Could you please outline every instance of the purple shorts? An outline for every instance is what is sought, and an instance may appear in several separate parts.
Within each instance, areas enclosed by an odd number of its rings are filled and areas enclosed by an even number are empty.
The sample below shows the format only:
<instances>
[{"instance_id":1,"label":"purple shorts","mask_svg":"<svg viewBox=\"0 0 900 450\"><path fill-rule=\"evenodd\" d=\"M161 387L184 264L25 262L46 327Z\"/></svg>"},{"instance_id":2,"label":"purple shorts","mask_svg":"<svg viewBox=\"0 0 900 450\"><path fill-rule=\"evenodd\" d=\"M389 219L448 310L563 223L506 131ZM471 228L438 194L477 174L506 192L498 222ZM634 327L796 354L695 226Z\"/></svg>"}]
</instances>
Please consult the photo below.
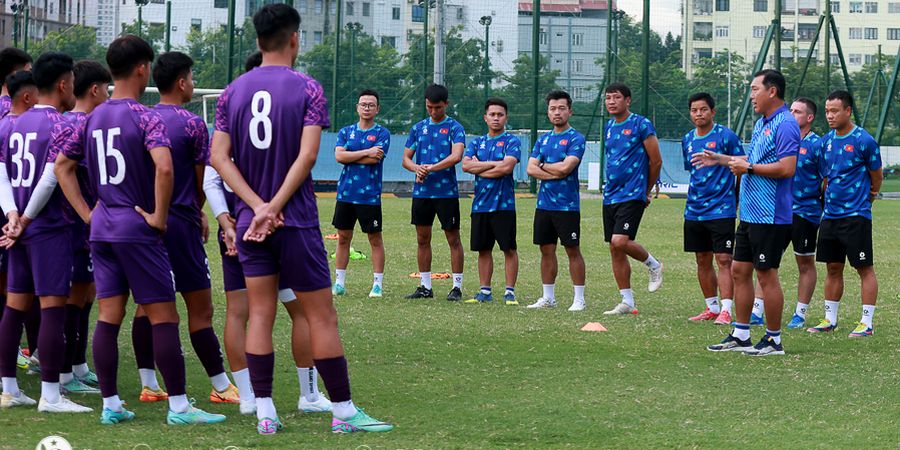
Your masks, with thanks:
<instances>
[{"instance_id":1,"label":"purple shorts","mask_svg":"<svg viewBox=\"0 0 900 450\"><path fill-rule=\"evenodd\" d=\"M70 230L62 229L48 234L44 237L36 240L32 237L28 242L19 242L8 250L8 291L16 293L34 293L37 297L50 296L61 296L68 297L72 278L73 256Z\"/></svg>"},{"instance_id":2,"label":"purple shorts","mask_svg":"<svg viewBox=\"0 0 900 450\"><path fill-rule=\"evenodd\" d=\"M4 248L0 248L0 275L6 275L8 272L8 250Z\"/></svg>"},{"instance_id":3,"label":"purple shorts","mask_svg":"<svg viewBox=\"0 0 900 450\"><path fill-rule=\"evenodd\" d=\"M331 286L330 271L323 239L319 228L305 228L285 227L275 231L261 243L244 241L240 238L246 233L246 228L238 228L237 233L238 239L237 243L240 262L246 277L256 277L280 274L280 284L284 287L300 292L311 292Z\"/></svg>"},{"instance_id":4,"label":"purple shorts","mask_svg":"<svg viewBox=\"0 0 900 450\"><path fill-rule=\"evenodd\" d=\"M222 264L224 291L229 292L246 289L243 270L240 262L237 256L226 256L227 249L222 236L221 228L217 234Z\"/></svg>"},{"instance_id":5,"label":"purple shorts","mask_svg":"<svg viewBox=\"0 0 900 450\"><path fill-rule=\"evenodd\" d=\"M202 239L202 231L198 224L194 222L170 213L167 223L167 228L164 238L166 248L171 264L175 279L176 291L183 293L207 289L211 287L208 261Z\"/></svg>"},{"instance_id":6,"label":"purple shorts","mask_svg":"<svg viewBox=\"0 0 900 450\"><path fill-rule=\"evenodd\" d=\"M91 246L93 258L97 298L102 299L127 294L131 290L135 303L142 304L175 301L175 288L174 277L164 244L91 242Z\"/></svg>"},{"instance_id":7,"label":"purple shorts","mask_svg":"<svg viewBox=\"0 0 900 450\"><path fill-rule=\"evenodd\" d=\"M73 266L73 272L72 283L81 284L94 283L93 268L93 264L90 251L88 250L78 250L74 253Z\"/></svg>"}]
</instances>

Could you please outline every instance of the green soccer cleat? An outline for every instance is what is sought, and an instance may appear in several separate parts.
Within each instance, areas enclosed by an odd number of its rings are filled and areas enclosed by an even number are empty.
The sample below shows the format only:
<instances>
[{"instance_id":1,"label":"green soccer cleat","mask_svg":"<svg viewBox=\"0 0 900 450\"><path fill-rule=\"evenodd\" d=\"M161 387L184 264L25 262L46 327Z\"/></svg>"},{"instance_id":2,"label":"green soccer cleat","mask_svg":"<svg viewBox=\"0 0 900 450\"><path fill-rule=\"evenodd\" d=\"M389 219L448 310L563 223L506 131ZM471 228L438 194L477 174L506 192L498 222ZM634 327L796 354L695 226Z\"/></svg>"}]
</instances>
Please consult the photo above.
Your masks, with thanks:
<instances>
[{"instance_id":1,"label":"green soccer cleat","mask_svg":"<svg viewBox=\"0 0 900 450\"><path fill-rule=\"evenodd\" d=\"M374 284L368 296L370 298L382 298L383 296L383 290L381 285L375 285Z\"/></svg>"},{"instance_id":2,"label":"green soccer cleat","mask_svg":"<svg viewBox=\"0 0 900 450\"><path fill-rule=\"evenodd\" d=\"M67 383L61 385L61 391L66 394L99 394L100 390L94 387L89 386L85 384L76 378L74 378Z\"/></svg>"},{"instance_id":3,"label":"green soccer cleat","mask_svg":"<svg viewBox=\"0 0 900 450\"><path fill-rule=\"evenodd\" d=\"M123 408L122 407L122 411L114 411L108 408L104 408L101 414L100 423L106 425L112 425L133 420L135 416L134 413Z\"/></svg>"},{"instance_id":4,"label":"green soccer cleat","mask_svg":"<svg viewBox=\"0 0 900 450\"><path fill-rule=\"evenodd\" d=\"M210 424L220 423L226 420L226 415L208 413L193 406L194 402L192 399L191 405L186 412L179 413L169 410L167 416L167 424L172 425Z\"/></svg>"},{"instance_id":5,"label":"green soccer cleat","mask_svg":"<svg viewBox=\"0 0 900 450\"><path fill-rule=\"evenodd\" d=\"M369 432L385 432L393 430L393 425L383 422L378 421L366 414L361 408L357 407L357 412L353 417L343 420L334 417L332 423L332 433L338 433Z\"/></svg>"},{"instance_id":6,"label":"green soccer cleat","mask_svg":"<svg viewBox=\"0 0 900 450\"><path fill-rule=\"evenodd\" d=\"M92 371L88 371L84 376L75 375L75 379L88 386L93 387L99 387L99 381L96 374Z\"/></svg>"},{"instance_id":7,"label":"green soccer cleat","mask_svg":"<svg viewBox=\"0 0 900 450\"><path fill-rule=\"evenodd\" d=\"M332 294L336 296L342 296L346 294L346 290L344 286L340 284L335 283L332 288Z\"/></svg>"}]
</instances>

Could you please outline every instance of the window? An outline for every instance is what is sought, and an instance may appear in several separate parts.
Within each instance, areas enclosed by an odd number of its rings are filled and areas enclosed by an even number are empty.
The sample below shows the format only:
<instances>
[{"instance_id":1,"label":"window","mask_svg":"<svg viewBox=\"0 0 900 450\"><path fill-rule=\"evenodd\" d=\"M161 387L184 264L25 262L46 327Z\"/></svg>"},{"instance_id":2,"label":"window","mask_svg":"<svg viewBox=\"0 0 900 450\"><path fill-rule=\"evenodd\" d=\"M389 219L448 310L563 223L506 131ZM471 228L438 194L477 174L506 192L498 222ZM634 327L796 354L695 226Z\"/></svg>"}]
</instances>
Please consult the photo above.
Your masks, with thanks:
<instances>
[{"instance_id":1,"label":"window","mask_svg":"<svg viewBox=\"0 0 900 450\"><path fill-rule=\"evenodd\" d=\"M852 27L850 28L849 29L849 39L862 39L863 37L863 28L857 27Z\"/></svg>"},{"instance_id":2,"label":"window","mask_svg":"<svg viewBox=\"0 0 900 450\"><path fill-rule=\"evenodd\" d=\"M840 13L841 11L840 6L840 2L838 1L831 1L830 4L832 13Z\"/></svg>"},{"instance_id":3,"label":"window","mask_svg":"<svg viewBox=\"0 0 900 450\"><path fill-rule=\"evenodd\" d=\"M715 29L715 36L719 38L725 38L729 37L729 26L725 25L727 26L716 26Z\"/></svg>"},{"instance_id":4,"label":"window","mask_svg":"<svg viewBox=\"0 0 900 450\"><path fill-rule=\"evenodd\" d=\"M729 11L730 9L730 0L716 0L716 11Z\"/></svg>"},{"instance_id":5,"label":"window","mask_svg":"<svg viewBox=\"0 0 900 450\"><path fill-rule=\"evenodd\" d=\"M863 11L863 2L857 1L851 1L849 4L849 13L862 13Z\"/></svg>"},{"instance_id":6,"label":"window","mask_svg":"<svg viewBox=\"0 0 900 450\"><path fill-rule=\"evenodd\" d=\"M355 6L354 2L346 2L346 15L349 16L354 16L355 12Z\"/></svg>"},{"instance_id":7,"label":"window","mask_svg":"<svg viewBox=\"0 0 900 450\"><path fill-rule=\"evenodd\" d=\"M583 70L583 65L584 61L581 59L575 59L573 60L572 61L572 72L577 73L581 73Z\"/></svg>"},{"instance_id":8,"label":"window","mask_svg":"<svg viewBox=\"0 0 900 450\"><path fill-rule=\"evenodd\" d=\"M217 8L224 9L228 7L227 0L214 0L214 8Z\"/></svg>"},{"instance_id":9,"label":"window","mask_svg":"<svg viewBox=\"0 0 900 450\"><path fill-rule=\"evenodd\" d=\"M767 26L754 26L753 29L753 37L756 38L765 38L767 30Z\"/></svg>"},{"instance_id":10,"label":"window","mask_svg":"<svg viewBox=\"0 0 900 450\"><path fill-rule=\"evenodd\" d=\"M888 28L887 31L887 39L890 40L900 40L900 28Z\"/></svg>"},{"instance_id":11,"label":"window","mask_svg":"<svg viewBox=\"0 0 900 450\"><path fill-rule=\"evenodd\" d=\"M315 14L320 15L322 15L324 11L324 5L323 0L314 0L314 10Z\"/></svg>"},{"instance_id":12,"label":"window","mask_svg":"<svg viewBox=\"0 0 900 450\"><path fill-rule=\"evenodd\" d=\"M866 2L865 3L865 12L868 13L873 13L877 14L878 12L878 3L873 1L868 1Z\"/></svg>"},{"instance_id":13,"label":"window","mask_svg":"<svg viewBox=\"0 0 900 450\"><path fill-rule=\"evenodd\" d=\"M302 14L306 14L308 11L308 0L299 0L298 3L298 11Z\"/></svg>"},{"instance_id":14,"label":"window","mask_svg":"<svg viewBox=\"0 0 900 450\"><path fill-rule=\"evenodd\" d=\"M713 4L712 0L695 0L694 5L694 15L711 15L713 10Z\"/></svg>"},{"instance_id":15,"label":"window","mask_svg":"<svg viewBox=\"0 0 900 450\"><path fill-rule=\"evenodd\" d=\"M711 22L696 22L694 25L693 39L697 41L708 41L712 40L712 31L713 31Z\"/></svg>"},{"instance_id":16,"label":"window","mask_svg":"<svg viewBox=\"0 0 900 450\"><path fill-rule=\"evenodd\" d=\"M305 30L301 30L300 33L300 46L302 47L306 47L307 45L307 31Z\"/></svg>"},{"instance_id":17,"label":"window","mask_svg":"<svg viewBox=\"0 0 900 450\"><path fill-rule=\"evenodd\" d=\"M322 43L323 36L323 32L319 31L315 31L314 34L314 45L318 45Z\"/></svg>"},{"instance_id":18,"label":"window","mask_svg":"<svg viewBox=\"0 0 900 450\"><path fill-rule=\"evenodd\" d=\"M581 86L573 86L572 89L572 97L577 100L583 98L585 95L585 88Z\"/></svg>"},{"instance_id":19,"label":"window","mask_svg":"<svg viewBox=\"0 0 900 450\"><path fill-rule=\"evenodd\" d=\"M337 1L331 1L330 4L329 11L330 15L336 15L337 3Z\"/></svg>"},{"instance_id":20,"label":"window","mask_svg":"<svg viewBox=\"0 0 900 450\"><path fill-rule=\"evenodd\" d=\"M412 5L411 14L412 12L412 22L424 23L425 14L423 6L419 5Z\"/></svg>"},{"instance_id":21,"label":"window","mask_svg":"<svg viewBox=\"0 0 900 450\"><path fill-rule=\"evenodd\" d=\"M799 40L804 41L812 41L817 29L817 24L807 23L800 23L798 26L798 36Z\"/></svg>"},{"instance_id":22,"label":"window","mask_svg":"<svg viewBox=\"0 0 900 450\"><path fill-rule=\"evenodd\" d=\"M767 12L768 8L768 0L754 0L753 3L753 11L756 12Z\"/></svg>"},{"instance_id":23,"label":"window","mask_svg":"<svg viewBox=\"0 0 900 450\"><path fill-rule=\"evenodd\" d=\"M397 38L393 36L382 36L381 39L381 45L384 46L388 46L394 48L396 48L396 42Z\"/></svg>"},{"instance_id":24,"label":"window","mask_svg":"<svg viewBox=\"0 0 900 450\"><path fill-rule=\"evenodd\" d=\"M572 45L575 46L583 46L584 42L584 34L582 33L573 33L572 36Z\"/></svg>"},{"instance_id":25,"label":"window","mask_svg":"<svg viewBox=\"0 0 900 450\"><path fill-rule=\"evenodd\" d=\"M398 7L393 7L392 10L392 20L400 20L400 8Z\"/></svg>"},{"instance_id":26,"label":"window","mask_svg":"<svg viewBox=\"0 0 900 450\"><path fill-rule=\"evenodd\" d=\"M711 58L712 56L712 48L695 48L692 57L692 63L699 63L701 60Z\"/></svg>"},{"instance_id":27,"label":"window","mask_svg":"<svg viewBox=\"0 0 900 450\"><path fill-rule=\"evenodd\" d=\"M876 28L871 28L867 27L864 31L864 35L866 40L877 40L878 38L878 29Z\"/></svg>"},{"instance_id":28,"label":"window","mask_svg":"<svg viewBox=\"0 0 900 450\"><path fill-rule=\"evenodd\" d=\"M793 40L795 34L793 24L785 24L782 28L782 39L785 40Z\"/></svg>"},{"instance_id":29,"label":"window","mask_svg":"<svg viewBox=\"0 0 900 450\"><path fill-rule=\"evenodd\" d=\"M830 56L831 63L832 65L836 65L840 64L840 59L838 54L834 53L833 52Z\"/></svg>"},{"instance_id":30,"label":"window","mask_svg":"<svg viewBox=\"0 0 900 450\"><path fill-rule=\"evenodd\" d=\"M890 13L895 14L900 13L900 2L891 2L889 3L888 4L888 13Z\"/></svg>"},{"instance_id":31,"label":"window","mask_svg":"<svg viewBox=\"0 0 900 450\"><path fill-rule=\"evenodd\" d=\"M877 57L876 55L866 54L868 55L864 55L864 61L866 65L872 64L876 64L877 62Z\"/></svg>"},{"instance_id":32,"label":"window","mask_svg":"<svg viewBox=\"0 0 900 450\"><path fill-rule=\"evenodd\" d=\"M849 54L848 64L855 65L861 65L862 63L862 55L860 54Z\"/></svg>"},{"instance_id":33,"label":"window","mask_svg":"<svg viewBox=\"0 0 900 450\"><path fill-rule=\"evenodd\" d=\"M463 7L458 7L456 10L456 17L457 21L464 21L465 17L465 11Z\"/></svg>"},{"instance_id":34,"label":"window","mask_svg":"<svg viewBox=\"0 0 900 450\"><path fill-rule=\"evenodd\" d=\"M369 3L363 3L362 6L362 16L367 17L371 16L371 4Z\"/></svg>"},{"instance_id":35,"label":"window","mask_svg":"<svg viewBox=\"0 0 900 450\"><path fill-rule=\"evenodd\" d=\"M540 29L539 34L539 45L546 45L548 42L548 38L547 33L544 29Z\"/></svg>"},{"instance_id":36,"label":"window","mask_svg":"<svg viewBox=\"0 0 900 450\"><path fill-rule=\"evenodd\" d=\"M191 19L191 23L190 27L192 32L197 31L195 32L200 32L202 27L202 19Z\"/></svg>"}]
</instances>

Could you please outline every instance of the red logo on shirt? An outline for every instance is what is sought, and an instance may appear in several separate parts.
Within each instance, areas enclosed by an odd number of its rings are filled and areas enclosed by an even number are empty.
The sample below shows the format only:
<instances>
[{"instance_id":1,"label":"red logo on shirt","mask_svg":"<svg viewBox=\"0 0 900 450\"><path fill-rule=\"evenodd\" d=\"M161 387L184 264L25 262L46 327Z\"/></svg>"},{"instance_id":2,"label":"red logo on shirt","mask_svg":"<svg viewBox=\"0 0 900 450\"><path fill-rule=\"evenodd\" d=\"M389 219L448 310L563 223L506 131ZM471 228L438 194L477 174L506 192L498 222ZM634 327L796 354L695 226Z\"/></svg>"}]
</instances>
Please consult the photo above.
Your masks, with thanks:
<instances>
[{"instance_id":1,"label":"red logo on shirt","mask_svg":"<svg viewBox=\"0 0 900 450\"><path fill-rule=\"evenodd\" d=\"M445 135L449 133L449 129L445 128L441 128L443 129L440 129L440 134L444 134Z\"/></svg>"},{"instance_id":2,"label":"red logo on shirt","mask_svg":"<svg viewBox=\"0 0 900 450\"><path fill-rule=\"evenodd\" d=\"M800 154L805 154L803 155L807 154L807 149L803 147L801 147L799 151Z\"/></svg>"},{"instance_id":3,"label":"red logo on shirt","mask_svg":"<svg viewBox=\"0 0 900 450\"><path fill-rule=\"evenodd\" d=\"M560 140L559 144L562 145L567 145L568 141L569 140L564 139L562 140Z\"/></svg>"},{"instance_id":4,"label":"red logo on shirt","mask_svg":"<svg viewBox=\"0 0 900 450\"><path fill-rule=\"evenodd\" d=\"M771 134L771 129L766 129L765 128L764 133L766 136L770 136Z\"/></svg>"},{"instance_id":5,"label":"red logo on shirt","mask_svg":"<svg viewBox=\"0 0 900 450\"><path fill-rule=\"evenodd\" d=\"M715 141L711 141L707 143L706 147L710 149L715 149L716 147L716 143Z\"/></svg>"},{"instance_id":6,"label":"red logo on shirt","mask_svg":"<svg viewBox=\"0 0 900 450\"><path fill-rule=\"evenodd\" d=\"M623 135L624 135L628 136L632 134L632 130L630 129L627 129L623 130Z\"/></svg>"},{"instance_id":7,"label":"red logo on shirt","mask_svg":"<svg viewBox=\"0 0 900 450\"><path fill-rule=\"evenodd\" d=\"M498 148L499 147L502 147L506 144L502 141L501 141L496 144Z\"/></svg>"},{"instance_id":8,"label":"red logo on shirt","mask_svg":"<svg viewBox=\"0 0 900 450\"><path fill-rule=\"evenodd\" d=\"M853 152L854 150L854 146L850 144L846 144L844 147L844 150L847 152Z\"/></svg>"},{"instance_id":9,"label":"red logo on shirt","mask_svg":"<svg viewBox=\"0 0 900 450\"><path fill-rule=\"evenodd\" d=\"M368 137L367 135L367 140L370 141L374 141L376 140L376 136L374 135L369 135Z\"/></svg>"}]
</instances>

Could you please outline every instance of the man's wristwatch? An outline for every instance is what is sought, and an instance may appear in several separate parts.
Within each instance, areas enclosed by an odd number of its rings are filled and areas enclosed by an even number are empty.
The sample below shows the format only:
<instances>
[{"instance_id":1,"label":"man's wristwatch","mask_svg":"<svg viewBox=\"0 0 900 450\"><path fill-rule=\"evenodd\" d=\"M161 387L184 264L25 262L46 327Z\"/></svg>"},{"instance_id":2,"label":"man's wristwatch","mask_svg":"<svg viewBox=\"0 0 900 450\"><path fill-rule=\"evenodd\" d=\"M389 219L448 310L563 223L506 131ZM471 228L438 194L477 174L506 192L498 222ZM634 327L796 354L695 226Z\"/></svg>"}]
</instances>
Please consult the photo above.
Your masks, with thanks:
<instances>
[{"instance_id":1,"label":"man's wristwatch","mask_svg":"<svg viewBox=\"0 0 900 450\"><path fill-rule=\"evenodd\" d=\"M749 175L753 175L753 164L749 164L749 165L747 169L747 174Z\"/></svg>"}]
</instances>

